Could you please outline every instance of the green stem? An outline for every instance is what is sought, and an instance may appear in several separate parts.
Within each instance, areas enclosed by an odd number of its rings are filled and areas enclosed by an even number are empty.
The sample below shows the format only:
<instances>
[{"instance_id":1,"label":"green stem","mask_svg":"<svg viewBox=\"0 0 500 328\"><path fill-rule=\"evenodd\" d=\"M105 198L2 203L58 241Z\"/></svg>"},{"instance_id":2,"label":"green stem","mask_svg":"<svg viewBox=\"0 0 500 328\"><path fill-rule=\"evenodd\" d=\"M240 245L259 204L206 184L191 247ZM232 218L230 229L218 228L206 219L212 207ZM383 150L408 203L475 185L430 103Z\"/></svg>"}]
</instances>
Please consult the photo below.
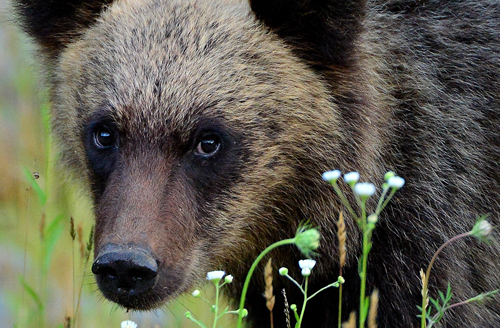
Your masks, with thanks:
<instances>
[{"instance_id":1,"label":"green stem","mask_svg":"<svg viewBox=\"0 0 500 328\"><path fill-rule=\"evenodd\" d=\"M366 216L367 218L366 211L366 202L367 198L363 198L359 200L361 201L360 202L359 206L360 206L362 212L361 217L361 227L363 231L365 231L366 225Z\"/></svg>"},{"instance_id":2,"label":"green stem","mask_svg":"<svg viewBox=\"0 0 500 328\"><path fill-rule=\"evenodd\" d=\"M304 302L302 306L301 313L299 318L299 322L297 324L297 328L300 328L303 318L303 316L305 312L306 304L308 300L307 294L308 284L308 277L305 277L305 287L303 292L304 296Z\"/></svg>"},{"instance_id":3,"label":"green stem","mask_svg":"<svg viewBox=\"0 0 500 328\"><path fill-rule=\"evenodd\" d=\"M302 293L305 293L304 289L302 287L297 281L287 274L285 276L290 280L299 288Z\"/></svg>"},{"instance_id":4,"label":"green stem","mask_svg":"<svg viewBox=\"0 0 500 328\"><path fill-rule=\"evenodd\" d=\"M239 310L237 325L237 328L242 328L243 312L244 306L245 304L245 300L249 285L252 275L258 264L264 257L268 253L275 248L281 246L289 244L294 244L296 240L295 238L290 238L292 239L287 239L279 241L269 246L256 258L251 267L249 271L245 280L241 296Z\"/></svg>"},{"instance_id":5,"label":"green stem","mask_svg":"<svg viewBox=\"0 0 500 328\"><path fill-rule=\"evenodd\" d=\"M384 188L378 202L375 213L377 216L379 215L383 208L382 205L383 205L383 201L386 195L388 190L389 190L389 187L385 187L387 188Z\"/></svg>"},{"instance_id":6,"label":"green stem","mask_svg":"<svg viewBox=\"0 0 500 328\"><path fill-rule=\"evenodd\" d=\"M444 248L455 240L469 236L471 234L469 230L469 232L463 233L453 237L444 243L435 253L430 262L425 275L423 283L422 294L422 305L421 324L421 328L426 328L426 306L427 300L426 296L428 292L428 285L430 273L433 265L437 258L439 254Z\"/></svg>"},{"instance_id":7,"label":"green stem","mask_svg":"<svg viewBox=\"0 0 500 328\"><path fill-rule=\"evenodd\" d=\"M335 287L335 283L332 283L328 285L323 287L307 298L309 300L311 299L324 290L332 287Z\"/></svg>"},{"instance_id":8,"label":"green stem","mask_svg":"<svg viewBox=\"0 0 500 328\"><path fill-rule=\"evenodd\" d=\"M206 328L205 324L202 324L204 323L194 318L190 315L186 317L188 318L188 319L195 323L199 326L203 328ZM187 314L189 313L188 311Z\"/></svg>"},{"instance_id":9,"label":"green stem","mask_svg":"<svg viewBox=\"0 0 500 328\"><path fill-rule=\"evenodd\" d=\"M352 207L351 207L349 202L343 194L341 190L336 183L333 183L332 185L335 191L341 200L341 201L346 208L347 208L351 215L354 219L358 220L358 217Z\"/></svg>"},{"instance_id":10,"label":"green stem","mask_svg":"<svg viewBox=\"0 0 500 328\"><path fill-rule=\"evenodd\" d=\"M215 283L216 291L215 299L214 312L215 312L214 319L213 328L216 328L216 324L218 319L218 311L219 293L219 281L217 281L216 285Z\"/></svg>"},{"instance_id":11,"label":"green stem","mask_svg":"<svg viewBox=\"0 0 500 328\"><path fill-rule=\"evenodd\" d=\"M386 207L390 200L393 196L397 190L396 188L392 188L391 191L391 192L384 202L383 203L381 207L377 207L377 210L375 214L379 215L382 210Z\"/></svg>"},{"instance_id":12,"label":"green stem","mask_svg":"<svg viewBox=\"0 0 500 328\"><path fill-rule=\"evenodd\" d=\"M370 233L369 231L365 231L363 235L363 246L362 265L361 274L360 272L361 280L360 303L359 328L364 328L366 318L365 313L366 301L365 303L366 295L366 276L367 270L368 248Z\"/></svg>"},{"instance_id":13,"label":"green stem","mask_svg":"<svg viewBox=\"0 0 500 328\"><path fill-rule=\"evenodd\" d=\"M338 328L341 328L342 324L341 316L342 310L342 283L340 283L339 288L339 298L338 321ZM342 276L342 267L340 270L339 276Z\"/></svg>"}]
</instances>

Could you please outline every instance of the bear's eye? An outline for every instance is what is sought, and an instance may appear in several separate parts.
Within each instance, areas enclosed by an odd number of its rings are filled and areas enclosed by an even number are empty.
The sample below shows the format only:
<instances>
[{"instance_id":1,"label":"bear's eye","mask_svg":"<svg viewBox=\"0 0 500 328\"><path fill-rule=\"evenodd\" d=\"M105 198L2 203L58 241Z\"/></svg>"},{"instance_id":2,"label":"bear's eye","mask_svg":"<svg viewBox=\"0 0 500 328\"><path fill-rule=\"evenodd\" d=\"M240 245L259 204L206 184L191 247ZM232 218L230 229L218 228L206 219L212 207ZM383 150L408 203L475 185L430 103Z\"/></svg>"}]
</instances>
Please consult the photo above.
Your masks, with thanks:
<instances>
[{"instance_id":1,"label":"bear's eye","mask_svg":"<svg viewBox=\"0 0 500 328\"><path fill-rule=\"evenodd\" d=\"M196 147L196 153L203 156L211 156L215 154L219 149L221 144L220 137L217 135L211 134L203 137L200 140Z\"/></svg>"},{"instance_id":2,"label":"bear's eye","mask_svg":"<svg viewBox=\"0 0 500 328\"><path fill-rule=\"evenodd\" d=\"M99 149L106 149L115 146L115 141L116 143L115 137L111 129L105 126L98 126L100 127L96 127L93 133L93 139L95 146Z\"/></svg>"}]
</instances>

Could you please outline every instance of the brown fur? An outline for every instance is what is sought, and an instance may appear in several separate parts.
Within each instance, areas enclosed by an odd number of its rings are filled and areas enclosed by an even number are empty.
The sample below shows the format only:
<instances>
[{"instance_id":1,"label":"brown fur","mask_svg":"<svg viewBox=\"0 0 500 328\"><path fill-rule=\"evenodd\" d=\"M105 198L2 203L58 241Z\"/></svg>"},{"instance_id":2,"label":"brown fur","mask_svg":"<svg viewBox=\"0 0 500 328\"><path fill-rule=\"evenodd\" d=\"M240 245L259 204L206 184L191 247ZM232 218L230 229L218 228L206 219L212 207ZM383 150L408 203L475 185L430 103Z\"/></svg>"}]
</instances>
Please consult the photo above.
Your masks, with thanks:
<instances>
[{"instance_id":1,"label":"brown fur","mask_svg":"<svg viewBox=\"0 0 500 328\"><path fill-rule=\"evenodd\" d=\"M323 170L360 171L363 180L378 182L386 170L394 170L408 182L381 217L374 235L374 245L370 259L369 288L380 290L378 325L382 327L418 327L417 308L421 298L419 274L440 244L454 235L469 230L478 214L491 213L490 220L497 225L500 206L499 142L500 106L499 58L500 8L495 1L384 1L294 2L288 3L252 1L252 5L239 1L119 0L96 12L77 29L64 25L76 15L66 14L47 38L36 32L39 25L29 24L31 11L25 10L27 30L40 42L49 59L54 131L61 142L63 159L93 192L96 208L96 255L106 243L135 244L148 249L159 259L160 275L152 291L140 302L123 306L141 309L153 308L198 284L208 270L223 269L235 276L231 297L237 297L246 271L257 254L272 242L292 236L300 223L308 220L322 230L322 245L317 267L313 270L311 289L317 289L335 280L338 272L336 222L340 206L335 194L321 178ZM499 244L486 247L470 240L457 243L441 256L431 279L432 294L450 282L457 301L500 286ZM110 120L118 132L119 144L106 177L95 172L101 158L90 150L87 131L94 121ZM445 316L443 327L499 327L500 305L495 301L486 304L463 306ZM358 290L357 261L360 233L352 219L345 218L348 234L344 315L357 308ZM322 294L308 305L305 327L332 327L336 321L336 290ZM221 131L225 137L220 156L202 160L194 155L198 132L205 129ZM261 274L256 274L248 304L254 327L268 326ZM292 285L283 280L273 282L277 298L275 312L276 327L283 327L281 289L286 285L289 302L300 302L301 297ZM294 248L283 248L271 254L277 267L287 266L297 278L300 255Z\"/></svg>"}]
</instances>

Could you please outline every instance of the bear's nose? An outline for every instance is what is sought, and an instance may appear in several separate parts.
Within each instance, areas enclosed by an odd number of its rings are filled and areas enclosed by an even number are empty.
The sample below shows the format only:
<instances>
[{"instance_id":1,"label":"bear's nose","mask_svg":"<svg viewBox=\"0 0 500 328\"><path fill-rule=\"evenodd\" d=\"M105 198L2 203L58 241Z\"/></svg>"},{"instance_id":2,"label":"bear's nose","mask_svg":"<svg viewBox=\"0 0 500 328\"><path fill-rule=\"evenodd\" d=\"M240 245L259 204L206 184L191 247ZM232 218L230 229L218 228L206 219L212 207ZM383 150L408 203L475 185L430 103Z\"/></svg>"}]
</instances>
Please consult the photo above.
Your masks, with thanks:
<instances>
[{"instance_id":1,"label":"bear's nose","mask_svg":"<svg viewBox=\"0 0 500 328\"><path fill-rule=\"evenodd\" d=\"M147 291L154 285L155 279L158 273L158 264L149 251L141 247L134 245L126 245L106 244L99 253L92 266L92 271L96 277L100 289L106 294L113 294L118 297L124 297L137 296Z\"/></svg>"}]
</instances>

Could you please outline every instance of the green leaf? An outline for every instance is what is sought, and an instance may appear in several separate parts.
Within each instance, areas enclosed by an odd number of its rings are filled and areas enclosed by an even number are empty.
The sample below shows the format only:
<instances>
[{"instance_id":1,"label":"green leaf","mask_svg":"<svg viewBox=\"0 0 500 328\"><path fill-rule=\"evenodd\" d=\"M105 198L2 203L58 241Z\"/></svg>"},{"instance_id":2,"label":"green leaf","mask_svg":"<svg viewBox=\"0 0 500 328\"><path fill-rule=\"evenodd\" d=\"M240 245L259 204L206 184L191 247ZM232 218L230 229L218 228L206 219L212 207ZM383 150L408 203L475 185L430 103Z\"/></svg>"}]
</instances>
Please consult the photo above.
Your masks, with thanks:
<instances>
[{"instance_id":1,"label":"green leaf","mask_svg":"<svg viewBox=\"0 0 500 328\"><path fill-rule=\"evenodd\" d=\"M430 298L430 300L434 307L439 311L441 310L441 307L439 301L436 299L434 299Z\"/></svg>"},{"instance_id":2,"label":"green leaf","mask_svg":"<svg viewBox=\"0 0 500 328\"><path fill-rule=\"evenodd\" d=\"M63 231L63 224L62 224L64 216L62 215L57 215L48 226L45 231L45 250L43 262L43 268L44 272L47 272L50 266L50 262L56 245Z\"/></svg>"},{"instance_id":3,"label":"green leaf","mask_svg":"<svg viewBox=\"0 0 500 328\"><path fill-rule=\"evenodd\" d=\"M39 311L43 311L44 307L43 303L41 300L41 299L35 290L30 286L29 285L21 275L19 278L19 280L20 282L23 287L30 297L34 300L37 305Z\"/></svg>"}]
</instances>

